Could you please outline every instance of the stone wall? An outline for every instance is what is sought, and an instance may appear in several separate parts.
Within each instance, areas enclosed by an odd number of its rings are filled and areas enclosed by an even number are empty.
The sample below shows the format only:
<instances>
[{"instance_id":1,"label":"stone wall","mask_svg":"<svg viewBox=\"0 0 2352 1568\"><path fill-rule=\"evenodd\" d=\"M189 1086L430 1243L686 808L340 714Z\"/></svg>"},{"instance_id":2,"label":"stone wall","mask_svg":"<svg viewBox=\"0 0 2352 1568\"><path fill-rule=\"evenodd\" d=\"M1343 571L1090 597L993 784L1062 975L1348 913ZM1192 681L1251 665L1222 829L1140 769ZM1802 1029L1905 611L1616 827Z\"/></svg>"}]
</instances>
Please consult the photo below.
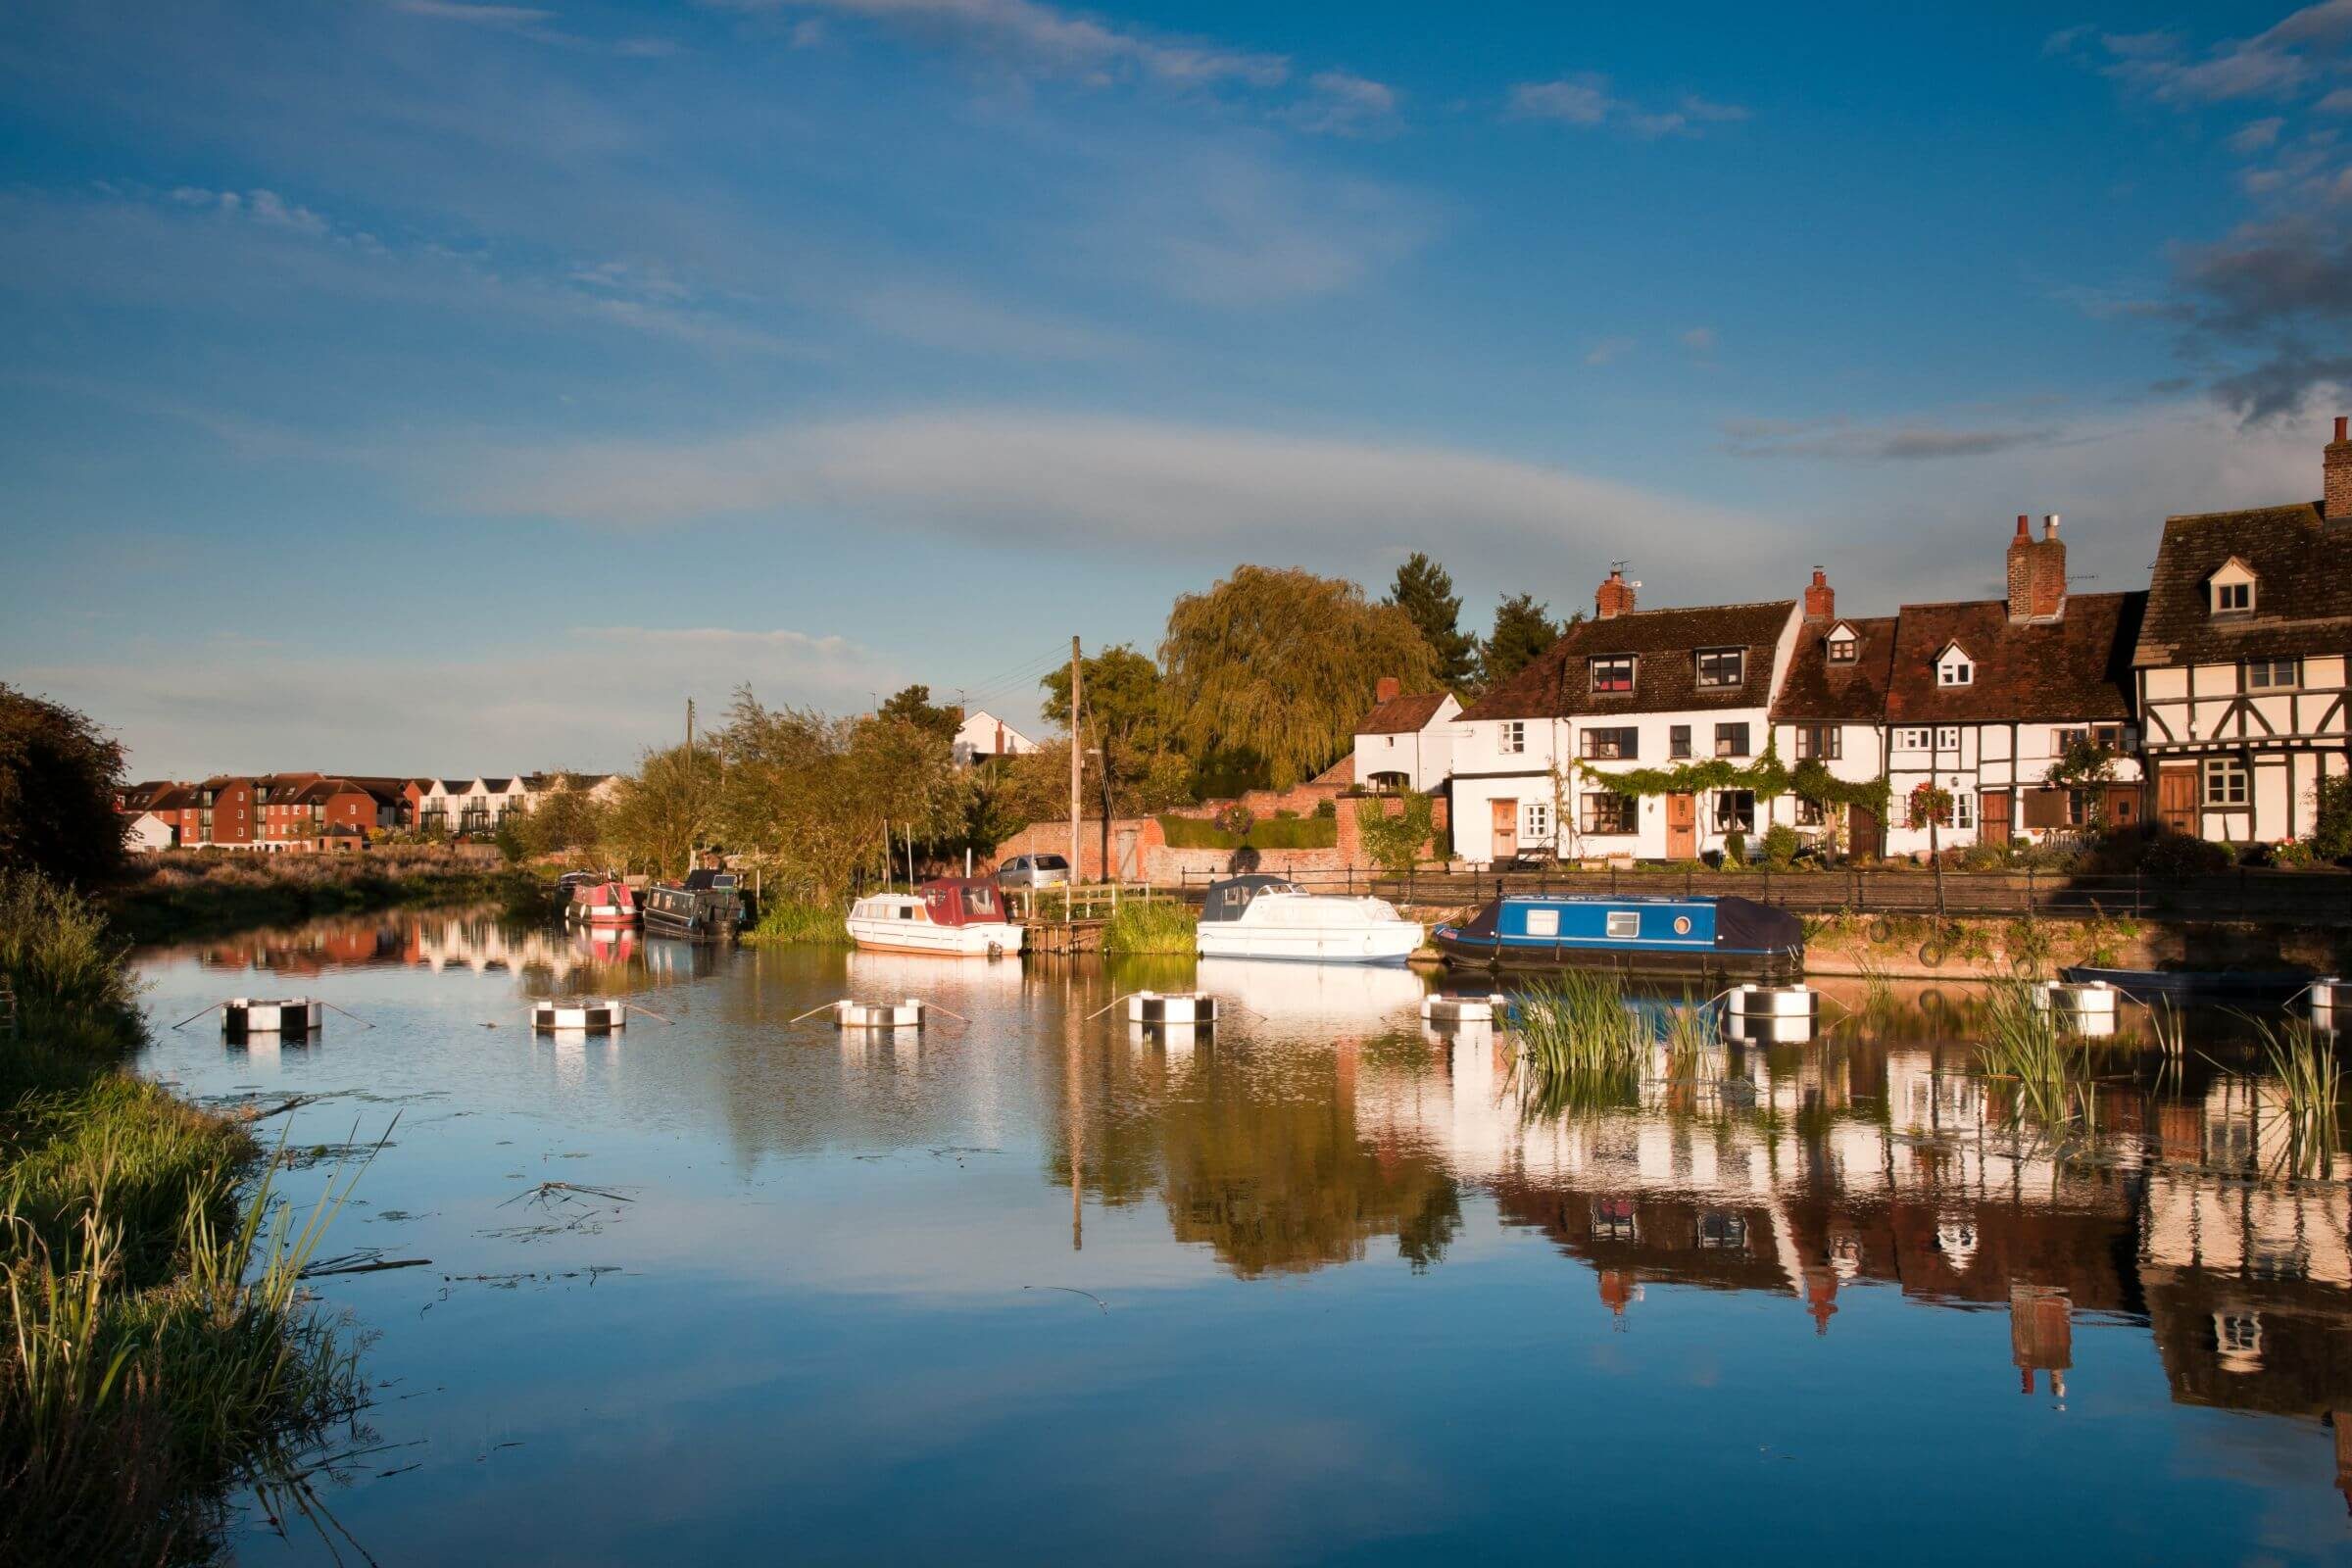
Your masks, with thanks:
<instances>
[{"instance_id":1,"label":"stone wall","mask_svg":"<svg viewBox=\"0 0 2352 1568\"><path fill-rule=\"evenodd\" d=\"M1362 848L1355 810L1361 799L1378 801L1385 814L1394 815L1403 808L1400 800L1380 797L1339 798L1327 786L1303 785L1290 792L1252 792L1242 801L1258 819L1270 818L1276 809L1292 809L1307 817L1324 799L1334 800L1337 843L1329 850L1266 850L1258 852L1258 870L1274 875L1369 867L1370 859ZM1112 858L1119 858L1122 834L1134 834L1136 867L1122 872L1155 883L1197 882L1229 872L1236 850L1171 848L1156 817L1114 818L1109 827ZM1070 855L1068 821L1035 823L997 846L990 868L1016 855L1033 854ZM1098 817L1082 822L1078 875L1083 882L1103 881L1102 825ZM1434 833L1431 843L1424 847L1424 858L1438 858L1449 838L1446 800L1433 801ZM1207 804L1169 814L1207 820L1233 802Z\"/></svg>"}]
</instances>

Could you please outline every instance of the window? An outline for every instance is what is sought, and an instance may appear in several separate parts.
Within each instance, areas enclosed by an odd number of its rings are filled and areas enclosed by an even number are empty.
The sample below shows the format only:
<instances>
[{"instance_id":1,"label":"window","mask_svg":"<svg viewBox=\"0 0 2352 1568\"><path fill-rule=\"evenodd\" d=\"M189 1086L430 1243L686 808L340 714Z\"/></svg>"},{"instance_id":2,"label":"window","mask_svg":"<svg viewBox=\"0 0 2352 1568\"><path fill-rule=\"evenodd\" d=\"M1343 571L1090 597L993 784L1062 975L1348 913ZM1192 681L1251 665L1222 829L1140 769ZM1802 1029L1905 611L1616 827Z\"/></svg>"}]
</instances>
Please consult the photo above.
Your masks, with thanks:
<instances>
[{"instance_id":1,"label":"window","mask_svg":"<svg viewBox=\"0 0 2352 1568\"><path fill-rule=\"evenodd\" d=\"M2263 690L2290 688L2300 684L2298 664L2294 659L2249 660L2245 666L2245 685L2248 690Z\"/></svg>"},{"instance_id":2,"label":"window","mask_svg":"<svg viewBox=\"0 0 2352 1568\"><path fill-rule=\"evenodd\" d=\"M1631 693L1635 688L1635 660L1630 656L1606 656L1590 659L1591 688L1594 693Z\"/></svg>"},{"instance_id":3,"label":"window","mask_svg":"<svg viewBox=\"0 0 2352 1568\"><path fill-rule=\"evenodd\" d=\"M1795 728L1795 756L1799 760L1824 760L1840 759L1842 728L1837 725L1802 725Z\"/></svg>"},{"instance_id":4,"label":"window","mask_svg":"<svg viewBox=\"0 0 2352 1568\"><path fill-rule=\"evenodd\" d=\"M1956 727L1939 727L1936 732L1936 746L1937 750L1957 752L1960 745L1960 730Z\"/></svg>"},{"instance_id":5,"label":"window","mask_svg":"<svg viewBox=\"0 0 2352 1568\"><path fill-rule=\"evenodd\" d=\"M1632 727L1587 729L1582 732L1582 756L1589 760L1635 760L1638 756L1639 729Z\"/></svg>"},{"instance_id":6,"label":"window","mask_svg":"<svg viewBox=\"0 0 2352 1568\"><path fill-rule=\"evenodd\" d=\"M1827 644L1828 662L1834 664L1851 663L1855 662L1857 655L1856 639L1849 634L1831 637Z\"/></svg>"},{"instance_id":7,"label":"window","mask_svg":"<svg viewBox=\"0 0 2352 1568\"><path fill-rule=\"evenodd\" d=\"M1640 915L1638 911L1627 911L1611 910L1606 913L1604 931L1607 938L1615 940L1637 939L1640 935Z\"/></svg>"},{"instance_id":8,"label":"window","mask_svg":"<svg viewBox=\"0 0 2352 1568\"><path fill-rule=\"evenodd\" d=\"M1696 657L1696 684L1703 689L1735 687L1742 683L1744 649L1700 650Z\"/></svg>"},{"instance_id":9,"label":"window","mask_svg":"<svg viewBox=\"0 0 2352 1568\"><path fill-rule=\"evenodd\" d=\"M1894 733L1894 747L1898 750L1928 750L1932 748L1933 733L1927 728L1899 728Z\"/></svg>"},{"instance_id":10,"label":"window","mask_svg":"<svg viewBox=\"0 0 2352 1568\"><path fill-rule=\"evenodd\" d=\"M1543 936L1557 937L1559 928L1559 910L1555 908L1534 908L1529 910L1527 920L1527 935L1534 937Z\"/></svg>"},{"instance_id":11,"label":"window","mask_svg":"<svg viewBox=\"0 0 2352 1568\"><path fill-rule=\"evenodd\" d=\"M1691 727L1686 723L1670 726L1669 749L1670 760L1689 760L1691 756Z\"/></svg>"},{"instance_id":12,"label":"window","mask_svg":"<svg viewBox=\"0 0 2352 1568\"><path fill-rule=\"evenodd\" d=\"M1547 842L1552 836L1551 808L1547 802L1531 802L1524 808L1522 836L1525 841L1532 843Z\"/></svg>"},{"instance_id":13,"label":"window","mask_svg":"<svg viewBox=\"0 0 2352 1568\"><path fill-rule=\"evenodd\" d=\"M2252 610L2253 588L2251 581L2224 581L2213 584L2213 608L2216 614L2248 612Z\"/></svg>"},{"instance_id":14,"label":"window","mask_svg":"<svg viewBox=\"0 0 2352 1568\"><path fill-rule=\"evenodd\" d=\"M2112 752L2122 752L2125 748L2124 726L2113 724L2100 724L2082 728L2063 728L2052 731L2052 757L2063 757L2071 747L2087 743L2096 745Z\"/></svg>"},{"instance_id":15,"label":"window","mask_svg":"<svg viewBox=\"0 0 2352 1568\"><path fill-rule=\"evenodd\" d=\"M1525 750L1525 722L1513 720L1501 723L1498 733L1498 751L1506 755L1522 754Z\"/></svg>"},{"instance_id":16,"label":"window","mask_svg":"<svg viewBox=\"0 0 2352 1568\"><path fill-rule=\"evenodd\" d=\"M1718 723L1715 728L1714 755L1719 758L1744 758L1750 755L1748 737L1749 726L1745 723Z\"/></svg>"},{"instance_id":17,"label":"window","mask_svg":"<svg viewBox=\"0 0 2352 1568\"><path fill-rule=\"evenodd\" d=\"M1973 685L1973 665L1964 660L1954 658L1938 665L1937 674L1939 686L1950 687Z\"/></svg>"},{"instance_id":18,"label":"window","mask_svg":"<svg viewBox=\"0 0 2352 1568\"><path fill-rule=\"evenodd\" d=\"M1955 790L1953 796L1952 825L1956 828L1973 829L1976 824L1976 797L1967 791Z\"/></svg>"},{"instance_id":19,"label":"window","mask_svg":"<svg viewBox=\"0 0 2352 1568\"><path fill-rule=\"evenodd\" d=\"M1716 794L1716 830L1720 833L1740 832L1752 834L1755 824L1755 804L1752 790L1724 790Z\"/></svg>"},{"instance_id":20,"label":"window","mask_svg":"<svg viewBox=\"0 0 2352 1568\"><path fill-rule=\"evenodd\" d=\"M1797 797L1795 801L1794 813L1795 826L1803 827L1819 827L1824 825L1824 811L1820 802Z\"/></svg>"},{"instance_id":21,"label":"window","mask_svg":"<svg viewBox=\"0 0 2352 1568\"><path fill-rule=\"evenodd\" d=\"M1635 812L1637 802L1632 798L1605 790L1586 793L1582 799L1582 830L1589 835L1624 835L1636 832Z\"/></svg>"},{"instance_id":22,"label":"window","mask_svg":"<svg viewBox=\"0 0 2352 1568\"><path fill-rule=\"evenodd\" d=\"M2207 807L2243 807L2250 801L2250 775L2244 760L2238 758L2213 758L2205 760L2203 770L2203 801Z\"/></svg>"}]
</instances>

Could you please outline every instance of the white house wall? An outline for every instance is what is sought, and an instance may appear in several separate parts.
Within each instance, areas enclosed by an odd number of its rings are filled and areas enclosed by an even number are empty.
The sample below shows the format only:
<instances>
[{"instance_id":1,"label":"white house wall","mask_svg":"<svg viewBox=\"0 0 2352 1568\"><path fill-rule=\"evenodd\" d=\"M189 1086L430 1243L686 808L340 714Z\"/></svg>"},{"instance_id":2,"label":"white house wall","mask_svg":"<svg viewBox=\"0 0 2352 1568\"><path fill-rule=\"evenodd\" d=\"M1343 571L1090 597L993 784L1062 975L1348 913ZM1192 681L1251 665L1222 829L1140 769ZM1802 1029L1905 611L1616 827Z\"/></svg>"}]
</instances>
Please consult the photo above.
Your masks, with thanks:
<instances>
[{"instance_id":1,"label":"white house wall","mask_svg":"<svg viewBox=\"0 0 2352 1568\"><path fill-rule=\"evenodd\" d=\"M2200 836L2224 843L2271 842L2309 834L2313 824L2314 795L2321 778L2345 772L2352 732L2347 716L2347 660L2340 655L2302 658L2300 685L2287 691L2246 691L2241 664L2216 663L2140 670L2139 682L2146 745L2153 763L2197 767L2195 825ZM2205 799L2202 760L2222 756L2243 757L2251 771L2252 799L2246 807L2208 805Z\"/></svg>"}]
</instances>

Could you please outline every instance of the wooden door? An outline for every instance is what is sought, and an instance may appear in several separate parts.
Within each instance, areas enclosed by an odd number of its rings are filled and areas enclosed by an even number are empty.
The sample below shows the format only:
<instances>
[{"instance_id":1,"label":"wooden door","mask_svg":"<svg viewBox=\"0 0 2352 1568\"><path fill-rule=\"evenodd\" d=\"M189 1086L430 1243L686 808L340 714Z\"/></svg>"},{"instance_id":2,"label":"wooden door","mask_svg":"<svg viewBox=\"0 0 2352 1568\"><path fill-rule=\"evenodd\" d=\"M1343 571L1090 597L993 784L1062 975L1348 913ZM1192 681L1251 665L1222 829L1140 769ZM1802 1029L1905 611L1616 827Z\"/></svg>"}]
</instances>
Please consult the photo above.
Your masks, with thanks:
<instances>
[{"instance_id":1,"label":"wooden door","mask_svg":"<svg viewBox=\"0 0 2352 1568\"><path fill-rule=\"evenodd\" d=\"M1518 854L1519 803L1515 800L1495 800L1492 803L1491 858L1497 862L1509 859Z\"/></svg>"},{"instance_id":2,"label":"wooden door","mask_svg":"<svg viewBox=\"0 0 2352 1568\"><path fill-rule=\"evenodd\" d=\"M2007 790L1981 792L1979 805L1980 842L1987 845L2004 846L2011 842L2013 795Z\"/></svg>"},{"instance_id":3,"label":"wooden door","mask_svg":"<svg viewBox=\"0 0 2352 1568\"><path fill-rule=\"evenodd\" d=\"M2127 828L2139 821L2141 803L2141 786L2130 783L2111 783L2105 788L2104 816L2105 826L2110 830Z\"/></svg>"},{"instance_id":4,"label":"wooden door","mask_svg":"<svg viewBox=\"0 0 2352 1568\"><path fill-rule=\"evenodd\" d=\"M1862 804L1855 803L1848 806L1848 831L1849 857L1859 859L1878 858L1883 853L1882 823L1878 813Z\"/></svg>"},{"instance_id":5,"label":"wooden door","mask_svg":"<svg viewBox=\"0 0 2352 1568\"><path fill-rule=\"evenodd\" d=\"M1666 855L1669 859L1689 859L1696 857L1696 797L1692 794L1668 794L1666 798Z\"/></svg>"},{"instance_id":6,"label":"wooden door","mask_svg":"<svg viewBox=\"0 0 2352 1568\"><path fill-rule=\"evenodd\" d=\"M2158 771L2157 809L2160 822L2170 831L2192 835L2196 832L2197 770L2193 764L2161 766Z\"/></svg>"},{"instance_id":7,"label":"wooden door","mask_svg":"<svg viewBox=\"0 0 2352 1568\"><path fill-rule=\"evenodd\" d=\"M1116 830L1116 876L1120 881L1141 881L1138 852L1139 829L1123 827Z\"/></svg>"}]
</instances>

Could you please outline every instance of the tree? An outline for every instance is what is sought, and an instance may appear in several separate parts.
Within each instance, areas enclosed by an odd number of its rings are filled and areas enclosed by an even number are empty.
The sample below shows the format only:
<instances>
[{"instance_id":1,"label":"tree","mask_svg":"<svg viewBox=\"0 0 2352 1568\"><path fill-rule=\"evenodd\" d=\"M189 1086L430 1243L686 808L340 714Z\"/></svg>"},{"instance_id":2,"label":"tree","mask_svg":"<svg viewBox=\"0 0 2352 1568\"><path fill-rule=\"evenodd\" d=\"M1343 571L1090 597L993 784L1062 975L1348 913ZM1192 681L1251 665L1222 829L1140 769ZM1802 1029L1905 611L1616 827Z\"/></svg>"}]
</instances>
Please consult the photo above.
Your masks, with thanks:
<instances>
[{"instance_id":1,"label":"tree","mask_svg":"<svg viewBox=\"0 0 2352 1568\"><path fill-rule=\"evenodd\" d=\"M1434 808L1429 795L1409 790L1402 793L1400 809L1392 814L1387 809L1387 799L1367 799L1356 803L1359 842L1377 866L1396 875L1411 870L1434 832Z\"/></svg>"},{"instance_id":2,"label":"tree","mask_svg":"<svg viewBox=\"0 0 2352 1568\"><path fill-rule=\"evenodd\" d=\"M2107 826L2107 793L2103 786L2114 779L2118 754L2082 731L2067 742L2062 755L2045 772L2044 783L2051 788L2065 789L2082 796L2084 823L2094 831L2104 832Z\"/></svg>"},{"instance_id":3,"label":"tree","mask_svg":"<svg viewBox=\"0 0 2352 1568\"><path fill-rule=\"evenodd\" d=\"M1399 567L1387 603L1404 611L1430 647L1436 659L1436 676L1442 685L1456 692L1467 688L1477 676L1479 646L1477 640L1459 629L1460 601L1447 570L1424 554L1416 551Z\"/></svg>"},{"instance_id":4,"label":"tree","mask_svg":"<svg viewBox=\"0 0 2352 1568\"><path fill-rule=\"evenodd\" d=\"M30 869L63 883L88 889L121 873L124 863L126 819L114 809L114 795L122 784L124 759L120 743L107 739L84 714L0 685L0 869Z\"/></svg>"},{"instance_id":5,"label":"tree","mask_svg":"<svg viewBox=\"0 0 2352 1568\"><path fill-rule=\"evenodd\" d=\"M1081 767L1093 775L1087 797L1101 819L1103 864L1109 864L1108 824L1111 817L1159 810L1189 799L1190 766L1168 730L1166 686L1155 663L1129 645L1117 645L1082 662L1081 740L1087 754ZM1069 728L1071 669L1059 665L1041 680L1046 696L1040 710L1045 719ZM1066 811L1067 751L1060 753L1065 784L1062 809Z\"/></svg>"},{"instance_id":6,"label":"tree","mask_svg":"<svg viewBox=\"0 0 2352 1568\"><path fill-rule=\"evenodd\" d=\"M649 871L660 876L685 872L692 853L709 842L720 801L720 767L712 747L680 747L646 752L637 775L623 781L612 811L608 831L612 846L622 856L627 869Z\"/></svg>"},{"instance_id":7,"label":"tree","mask_svg":"<svg viewBox=\"0 0 2352 1568\"><path fill-rule=\"evenodd\" d=\"M564 775L562 784L540 795L526 812L512 814L501 828L512 827L516 841L524 855L534 857L592 850L603 840L609 812L604 803Z\"/></svg>"},{"instance_id":8,"label":"tree","mask_svg":"<svg viewBox=\"0 0 2352 1568\"><path fill-rule=\"evenodd\" d=\"M1522 593L1499 600L1492 633L1480 647L1480 676L1483 689L1490 691L1525 667L1559 639L1566 628L1550 618L1547 606L1535 601L1530 593Z\"/></svg>"},{"instance_id":9,"label":"tree","mask_svg":"<svg viewBox=\"0 0 2352 1568\"><path fill-rule=\"evenodd\" d=\"M912 684L892 695L881 706L875 716L880 719L906 723L921 731L937 735L952 742L964 717L961 708L932 705L929 687L923 684Z\"/></svg>"},{"instance_id":10,"label":"tree","mask_svg":"<svg viewBox=\"0 0 2352 1568\"><path fill-rule=\"evenodd\" d=\"M1409 616L1396 606L1369 604L1358 585L1296 569L1243 565L1206 592L1180 596L1172 610L1160 655L1173 732L1205 765L1218 754L1248 749L1262 757L1264 780L1283 789L1327 766L1351 746L1354 724L1372 706L1380 677L1396 677L1408 693L1436 688L1436 656Z\"/></svg>"},{"instance_id":11,"label":"tree","mask_svg":"<svg viewBox=\"0 0 2352 1568\"><path fill-rule=\"evenodd\" d=\"M2352 858L2352 776L2336 774L2323 778L2316 786L2312 796L2314 807L2314 827L2312 843L2315 854L2325 861L2333 862Z\"/></svg>"}]
</instances>

